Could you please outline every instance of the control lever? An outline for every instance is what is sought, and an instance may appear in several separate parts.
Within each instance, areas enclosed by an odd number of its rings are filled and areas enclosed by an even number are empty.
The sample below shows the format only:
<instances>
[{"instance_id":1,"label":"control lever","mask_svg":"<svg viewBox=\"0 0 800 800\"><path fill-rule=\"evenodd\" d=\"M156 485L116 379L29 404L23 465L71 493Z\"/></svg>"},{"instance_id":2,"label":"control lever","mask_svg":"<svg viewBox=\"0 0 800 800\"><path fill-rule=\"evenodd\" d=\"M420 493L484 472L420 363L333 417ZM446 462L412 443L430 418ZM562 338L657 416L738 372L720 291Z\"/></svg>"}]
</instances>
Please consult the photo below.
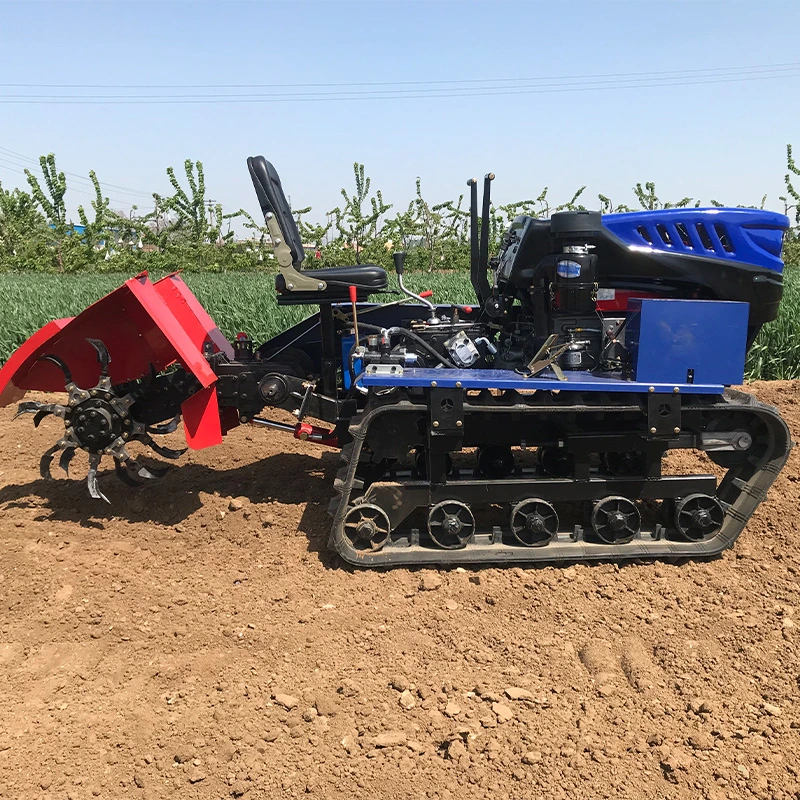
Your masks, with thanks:
<instances>
[{"instance_id":1,"label":"control lever","mask_svg":"<svg viewBox=\"0 0 800 800\"><path fill-rule=\"evenodd\" d=\"M353 321L355 341L355 346L359 347L359 337L357 311L357 287L353 285L349 285L349 294L352 306Z\"/></svg>"},{"instance_id":2,"label":"control lever","mask_svg":"<svg viewBox=\"0 0 800 800\"><path fill-rule=\"evenodd\" d=\"M570 343L557 344L559 338L558 334L552 334L545 341L525 369L518 367L515 371L523 375L523 377L534 377L549 367L553 372L559 381L567 381L566 377L556 360L568 349Z\"/></svg>"},{"instance_id":3,"label":"control lever","mask_svg":"<svg viewBox=\"0 0 800 800\"><path fill-rule=\"evenodd\" d=\"M416 300L427 307L431 312L431 316L428 321L429 324L439 324L440 320L436 315L436 307L423 295L416 294L405 287L403 280L405 253L404 251L393 252L393 260L398 280L399 287L405 295Z\"/></svg>"}]
</instances>

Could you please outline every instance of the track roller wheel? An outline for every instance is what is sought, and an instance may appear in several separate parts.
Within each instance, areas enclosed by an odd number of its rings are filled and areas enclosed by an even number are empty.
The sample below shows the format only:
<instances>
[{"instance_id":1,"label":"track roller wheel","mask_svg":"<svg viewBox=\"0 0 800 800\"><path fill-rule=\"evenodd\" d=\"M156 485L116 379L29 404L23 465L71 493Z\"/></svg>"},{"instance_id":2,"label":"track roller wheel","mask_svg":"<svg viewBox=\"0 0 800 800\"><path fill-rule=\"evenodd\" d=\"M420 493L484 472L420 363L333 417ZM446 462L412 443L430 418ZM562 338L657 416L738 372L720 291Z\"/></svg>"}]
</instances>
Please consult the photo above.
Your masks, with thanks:
<instances>
[{"instance_id":1,"label":"track roller wheel","mask_svg":"<svg viewBox=\"0 0 800 800\"><path fill-rule=\"evenodd\" d=\"M449 500L438 503L430 509L428 520L428 530L432 540L440 547L444 549L459 549L465 547L475 530L475 521L471 509L464 503L454 500Z\"/></svg>"},{"instance_id":2,"label":"track roller wheel","mask_svg":"<svg viewBox=\"0 0 800 800\"><path fill-rule=\"evenodd\" d=\"M613 451L601 453L601 464L605 473L613 476L620 477L641 475L645 475L646 461L643 453L635 451Z\"/></svg>"},{"instance_id":3,"label":"track roller wheel","mask_svg":"<svg viewBox=\"0 0 800 800\"><path fill-rule=\"evenodd\" d=\"M641 518L639 510L633 502L627 498L616 496L609 496L597 502L594 507L591 514L591 524L594 531L599 538L607 544L624 544L630 542L640 530L641 524Z\"/></svg>"},{"instance_id":4,"label":"track roller wheel","mask_svg":"<svg viewBox=\"0 0 800 800\"><path fill-rule=\"evenodd\" d=\"M427 452L425 448L419 447L414 452L414 466L419 478L423 480L427 479ZM451 455L448 453L446 456L446 467L448 476L452 472L453 464Z\"/></svg>"},{"instance_id":5,"label":"track roller wheel","mask_svg":"<svg viewBox=\"0 0 800 800\"><path fill-rule=\"evenodd\" d=\"M512 452L510 448L502 445L489 445L481 447L478 451L477 460L477 465L481 474L488 479L497 480L505 478L511 475L514 469L514 460Z\"/></svg>"},{"instance_id":6,"label":"track roller wheel","mask_svg":"<svg viewBox=\"0 0 800 800\"><path fill-rule=\"evenodd\" d=\"M574 467L574 458L572 454L567 452L563 448L549 447L543 447L538 450L537 455L539 464L546 475L554 477L568 477L572 474Z\"/></svg>"},{"instance_id":7,"label":"track roller wheel","mask_svg":"<svg viewBox=\"0 0 800 800\"><path fill-rule=\"evenodd\" d=\"M551 542L559 527L559 519L557 513L552 505L544 500L534 498L521 501L512 507L510 525L512 534L515 540L526 547L536 547L545 546Z\"/></svg>"},{"instance_id":8,"label":"track roller wheel","mask_svg":"<svg viewBox=\"0 0 800 800\"><path fill-rule=\"evenodd\" d=\"M380 550L388 540L391 530L389 518L383 509L376 505L369 503L361 503L352 507L345 516L343 526L345 535L356 550L369 550L374 552Z\"/></svg>"},{"instance_id":9,"label":"track roller wheel","mask_svg":"<svg viewBox=\"0 0 800 800\"><path fill-rule=\"evenodd\" d=\"M675 525L681 535L692 541L699 541L718 532L724 521L725 512L719 500L715 497L699 493L690 495L677 501L675 505L674 516Z\"/></svg>"},{"instance_id":10,"label":"track roller wheel","mask_svg":"<svg viewBox=\"0 0 800 800\"><path fill-rule=\"evenodd\" d=\"M382 479L388 473L391 463L389 459L382 459L378 461L360 461L356 469L356 476L367 486Z\"/></svg>"}]
</instances>

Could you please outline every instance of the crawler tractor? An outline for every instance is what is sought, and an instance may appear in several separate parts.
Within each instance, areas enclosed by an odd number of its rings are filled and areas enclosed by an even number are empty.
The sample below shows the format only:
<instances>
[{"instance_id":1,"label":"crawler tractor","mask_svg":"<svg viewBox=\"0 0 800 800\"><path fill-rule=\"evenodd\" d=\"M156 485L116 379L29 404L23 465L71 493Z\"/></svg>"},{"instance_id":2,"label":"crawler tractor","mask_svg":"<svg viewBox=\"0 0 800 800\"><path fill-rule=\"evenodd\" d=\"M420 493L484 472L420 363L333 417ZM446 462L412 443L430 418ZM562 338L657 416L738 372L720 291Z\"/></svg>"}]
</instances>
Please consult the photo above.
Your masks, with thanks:
<instances>
[{"instance_id":1,"label":"crawler tractor","mask_svg":"<svg viewBox=\"0 0 800 800\"><path fill-rule=\"evenodd\" d=\"M776 317L782 291L781 249L787 217L759 209L687 208L602 215L591 211L556 212L548 220L519 215L509 226L496 257L489 258L490 175L485 177L479 223L477 182L471 179L471 279L476 301L469 305L438 304L404 286L404 253L393 254L397 289L390 289L386 271L374 265L302 270L303 246L276 171L263 157L252 157L248 166L278 260L277 304L319 307L310 317L257 347L244 333L229 342L176 273L153 283L141 273L73 318L52 321L32 336L0 369L0 406L20 400L27 390L67 393L64 402L21 402L18 412L33 414L35 425L50 414L64 422L60 437L41 459L41 475L48 478L54 457L65 471L77 449L89 453L88 491L104 501L97 474L104 456L125 483L137 485L159 477L160 471L135 459L129 446L138 441L169 460L182 454L157 442L183 422L188 448L209 448L240 424L259 426L340 449L341 465L332 490L330 546L347 562L361 566L531 563L712 556L733 544L787 460L791 444L787 427L776 410L729 386L742 383L746 353L762 325ZM675 450L702 451L707 458L675 458ZM698 464L691 474L678 474L675 464ZM291 425L276 410L295 414Z\"/></svg>"}]
</instances>

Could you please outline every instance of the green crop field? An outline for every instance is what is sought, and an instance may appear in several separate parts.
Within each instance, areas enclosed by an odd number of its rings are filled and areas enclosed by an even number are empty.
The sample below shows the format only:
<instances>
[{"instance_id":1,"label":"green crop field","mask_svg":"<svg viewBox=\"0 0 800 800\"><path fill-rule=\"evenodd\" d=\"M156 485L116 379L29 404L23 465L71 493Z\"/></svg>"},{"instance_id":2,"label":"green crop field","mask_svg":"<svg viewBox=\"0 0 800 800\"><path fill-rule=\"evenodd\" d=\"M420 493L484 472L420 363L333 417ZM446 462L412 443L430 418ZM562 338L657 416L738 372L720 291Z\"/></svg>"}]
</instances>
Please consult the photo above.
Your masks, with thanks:
<instances>
[{"instance_id":1,"label":"green crop field","mask_svg":"<svg viewBox=\"0 0 800 800\"><path fill-rule=\"evenodd\" d=\"M130 276L118 273L82 273L58 275L50 273L23 272L19 273L0 273L0 362L4 361L26 338L51 319L76 315L93 302L119 286ZM274 273L265 272L186 273L182 276L199 300L226 335L232 338L238 331L246 331L258 343L270 338L314 311L312 306L279 307L275 300ZM429 275L408 273L405 281L413 290L433 289L436 302L469 302L474 298L468 276L463 273L434 273Z\"/></svg>"},{"instance_id":2,"label":"green crop field","mask_svg":"<svg viewBox=\"0 0 800 800\"><path fill-rule=\"evenodd\" d=\"M74 315L122 283L129 276L112 273L44 274L34 272L16 273L0 273L0 362L4 361L32 333L51 319ZM226 335L230 338L240 331L247 331L256 342L262 342L313 311L313 307L278 307L275 300L274 275L265 271L249 273L186 273L184 279ZM752 379L800 378L800 267L787 267L785 274L785 290L779 318L764 328L751 350L748 361L748 377ZM459 273L407 273L407 282L412 290L433 289L435 301L468 303L474 299L468 275Z\"/></svg>"}]
</instances>

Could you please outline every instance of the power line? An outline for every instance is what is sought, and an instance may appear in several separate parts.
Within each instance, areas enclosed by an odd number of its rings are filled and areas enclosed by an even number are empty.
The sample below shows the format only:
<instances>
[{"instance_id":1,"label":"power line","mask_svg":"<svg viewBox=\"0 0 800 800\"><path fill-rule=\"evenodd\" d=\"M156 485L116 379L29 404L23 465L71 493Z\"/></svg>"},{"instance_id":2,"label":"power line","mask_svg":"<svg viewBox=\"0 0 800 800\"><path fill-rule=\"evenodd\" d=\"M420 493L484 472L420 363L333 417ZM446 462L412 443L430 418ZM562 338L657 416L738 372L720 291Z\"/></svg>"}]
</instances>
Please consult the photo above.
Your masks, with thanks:
<instances>
[{"instance_id":1,"label":"power line","mask_svg":"<svg viewBox=\"0 0 800 800\"><path fill-rule=\"evenodd\" d=\"M0 152L0 168L21 175L25 175L24 169L19 169L25 165L6 159ZM132 203L130 199L121 199L113 197L107 197L108 200L118 206L125 206L129 208L136 204L137 208L140 204L136 203ZM66 191L76 193L90 197L94 199L96 195L94 191L87 191L81 188L74 188L71 184ZM215 204L219 203L224 207L230 208L231 204L226 203L223 201L215 200L213 201L205 201L206 205L211 202ZM153 199L153 193L145 194L152 205ZM106 186L112 186L112 184L107 184L101 183L101 190ZM65 172L64 175L74 175L73 173ZM31 161L28 157L20 156ZM7 149L0 147L0 151Z\"/></svg>"},{"instance_id":2,"label":"power line","mask_svg":"<svg viewBox=\"0 0 800 800\"><path fill-rule=\"evenodd\" d=\"M15 164L14 167L8 165L14 162L5 162L0 158L0 168L21 175L25 175L24 170L14 168L20 166ZM116 205L131 207L133 204L128 200L123 200L116 198L108 197L109 202L113 202ZM71 187L67 187L67 191L95 198L95 194L94 193Z\"/></svg>"},{"instance_id":3,"label":"power line","mask_svg":"<svg viewBox=\"0 0 800 800\"><path fill-rule=\"evenodd\" d=\"M230 89L234 88L251 89L284 88L336 88L366 86L371 87L455 85L462 84L477 84L574 80L583 81L589 79L618 78L673 77L705 74L706 76L723 75L732 72L753 72L779 70L800 67L800 62L788 62L779 64L749 65L678 70L666 70L642 72L597 73L585 75L460 79L450 79L419 81L351 82L285 83L259 84L236 83L232 84L78 84L56 83L0 83L1 88L137 89Z\"/></svg>"},{"instance_id":4,"label":"power line","mask_svg":"<svg viewBox=\"0 0 800 800\"><path fill-rule=\"evenodd\" d=\"M39 160L16 152L7 148L0 146L0 155L7 154L6 160L19 160L25 163L18 165L26 167L28 164L39 167L40 163ZM152 193L145 192L124 187L102 181L102 185L113 188L122 193L141 196L152 200ZM79 181L93 185L90 179L78 174L62 170L58 170Z\"/></svg>"},{"instance_id":5,"label":"power line","mask_svg":"<svg viewBox=\"0 0 800 800\"><path fill-rule=\"evenodd\" d=\"M602 81L589 81L581 85L562 84L521 86L471 87L448 89L393 90L362 92L265 93L237 95L71 95L0 95L0 104L36 105L178 105L293 103L355 100L363 101L421 99L445 99L463 97L526 95L633 89L651 89L758 81L800 77L800 65L792 70L769 74L741 74L725 76L697 76L683 80L656 78L618 82Z\"/></svg>"}]
</instances>

